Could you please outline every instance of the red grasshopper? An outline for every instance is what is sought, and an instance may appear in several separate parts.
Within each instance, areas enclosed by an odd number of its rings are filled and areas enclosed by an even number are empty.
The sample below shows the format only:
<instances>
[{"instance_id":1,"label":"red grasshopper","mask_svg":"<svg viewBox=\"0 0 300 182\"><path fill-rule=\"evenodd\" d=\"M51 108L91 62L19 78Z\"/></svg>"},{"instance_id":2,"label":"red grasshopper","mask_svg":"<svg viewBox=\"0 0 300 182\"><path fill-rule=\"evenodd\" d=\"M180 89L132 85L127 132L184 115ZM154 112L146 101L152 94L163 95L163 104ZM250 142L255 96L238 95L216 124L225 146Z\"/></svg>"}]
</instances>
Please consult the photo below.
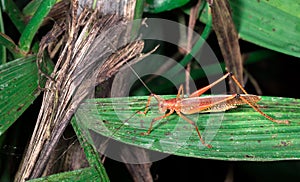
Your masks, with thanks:
<instances>
[{"instance_id":1,"label":"red grasshopper","mask_svg":"<svg viewBox=\"0 0 300 182\"><path fill-rule=\"evenodd\" d=\"M188 98L184 98L184 93L182 84L179 88L178 93L176 98L165 100L159 96L153 93L149 96L147 104L144 112L141 113L145 114L148 112L150 103L152 97L154 97L158 102L159 111L166 114L159 117L155 118L151 121L150 126L147 132L141 134L146 135L150 135L154 122L160 120L169 116L175 112L182 118L194 126L196 130L202 144L209 148L213 147L209 144L206 144L202 137L198 128L196 124L191 120L184 115L193 114L203 112L218 112L225 111L230 109L235 108L239 105L247 104L263 116L273 122L281 124L289 124L289 120L277 120L269 116L261 111L258 107L256 103L261 99L259 96L248 94L238 81L235 76L231 73L227 73L222 77L211 84L200 89L192 93ZM208 90L229 76L230 76L238 87L242 90L243 94L223 95L213 96L199 97Z\"/></svg>"}]
</instances>

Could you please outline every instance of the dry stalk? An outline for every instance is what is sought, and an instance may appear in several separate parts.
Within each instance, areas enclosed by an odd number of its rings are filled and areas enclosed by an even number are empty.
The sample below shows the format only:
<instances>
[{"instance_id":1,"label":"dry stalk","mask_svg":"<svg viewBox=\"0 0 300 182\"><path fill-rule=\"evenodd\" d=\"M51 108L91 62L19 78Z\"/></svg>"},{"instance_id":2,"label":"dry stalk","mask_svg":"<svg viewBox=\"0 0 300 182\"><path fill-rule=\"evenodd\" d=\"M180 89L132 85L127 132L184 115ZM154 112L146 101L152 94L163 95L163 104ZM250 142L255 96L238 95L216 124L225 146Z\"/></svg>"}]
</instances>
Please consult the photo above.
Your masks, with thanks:
<instances>
[{"instance_id":1,"label":"dry stalk","mask_svg":"<svg viewBox=\"0 0 300 182\"><path fill-rule=\"evenodd\" d=\"M61 38L66 38L66 42L62 50L55 66L54 70L46 83L42 106L37 121L32 137L25 155L19 168L15 181L23 181L41 176L44 170L50 155L54 149L73 115L82 101L89 96L95 85L100 83L117 72L126 62L140 53L143 46L143 41L138 41L128 44L127 40L120 41L119 37L128 29L116 28L111 31L111 27L126 27L126 22L115 15L109 15L101 16L97 10L93 11L85 9L78 16L78 5L75 0L73 4L71 16L66 18L65 24L61 24L58 28L54 28L51 33L47 34L41 42L37 63L41 63L44 50L50 45L49 38L55 39L64 34L68 35ZM116 54L116 48L123 47L122 51ZM107 36L110 42L108 44Z\"/></svg>"}]
</instances>

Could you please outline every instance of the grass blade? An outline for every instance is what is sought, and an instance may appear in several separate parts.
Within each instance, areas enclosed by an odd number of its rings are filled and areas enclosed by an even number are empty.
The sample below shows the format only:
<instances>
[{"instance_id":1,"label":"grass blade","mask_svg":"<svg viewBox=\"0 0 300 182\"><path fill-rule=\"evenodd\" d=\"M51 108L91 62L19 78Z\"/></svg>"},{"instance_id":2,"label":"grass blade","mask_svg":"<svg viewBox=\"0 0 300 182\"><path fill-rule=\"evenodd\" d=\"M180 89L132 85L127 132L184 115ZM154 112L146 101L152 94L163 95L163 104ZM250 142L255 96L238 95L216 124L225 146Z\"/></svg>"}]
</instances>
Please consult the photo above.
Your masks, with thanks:
<instances>
[{"instance_id":1,"label":"grass blade","mask_svg":"<svg viewBox=\"0 0 300 182\"><path fill-rule=\"evenodd\" d=\"M132 118L128 120L126 125L122 124L126 119L119 120L120 116L127 119L138 110L142 110L146 103L148 97L142 97L116 98L107 98L87 100L82 106L87 106L85 123L88 128L100 134L128 144L160 152L169 153L165 148L170 148L177 149L170 152L175 155L209 159L248 161L270 161L294 159L300 159L300 140L299 136L300 126L300 100L291 98L269 97L263 96L259 104L264 112L278 119L287 119L291 121L291 125L280 125L267 120L249 106L244 106L225 112L222 122L220 126L216 123L217 130L216 134L211 143L212 149L201 147L199 149L199 139L194 128L174 114L167 118L156 123L153 130L149 136L141 136L140 133L147 131L149 124L153 118L163 115L158 112L157 106L153 106L146 116L139 114L135 114ZM203 131L206 126L214 127L214 123L207 123L207 120L211 117L217 116L219 114L199 114L197 124L204 137L209 135L210 130ZM166 138L173 138L168 141L168 147L162 147L161 142ZM178 138L178 136L190 136L183 141ZM180 133L174 130L175 127L181 129ZM163 98L170 98L170 96L166 96ZM192 119L192 115L187 116ZM116 128L120 130L115 132ZM113 135L109 131L113 131ZM183 142L181 146L179 142Z\"/></svg>"}]
</instances>

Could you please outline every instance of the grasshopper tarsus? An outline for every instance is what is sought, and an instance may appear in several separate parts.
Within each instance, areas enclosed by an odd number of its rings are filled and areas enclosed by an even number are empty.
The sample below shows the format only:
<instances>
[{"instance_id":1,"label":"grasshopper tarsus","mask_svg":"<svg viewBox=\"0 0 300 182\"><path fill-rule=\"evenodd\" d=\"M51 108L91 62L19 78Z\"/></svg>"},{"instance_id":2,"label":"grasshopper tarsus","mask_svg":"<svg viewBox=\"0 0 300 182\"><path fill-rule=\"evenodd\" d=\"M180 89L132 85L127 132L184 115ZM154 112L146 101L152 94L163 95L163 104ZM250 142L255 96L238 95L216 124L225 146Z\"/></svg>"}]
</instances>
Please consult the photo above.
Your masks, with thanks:
<instances>
[{"instance_id":1,"label":"grasshopper tarsus","mask_svg":"<svg viewBox=\"0 0 300 182\"><path fill-rule=\"evenodd\" d=\"M204 143L203 145L204 145L208 148L212 148L212 145Z\"/></svg>"},{"instance_id":2,"label":"grasshopper tarsus","mask_svg":"<svg viewBox=\"0 0 300 182\"><path fill-rule=\"evenodd\" d=\"M290 121L289 120L275 120L273 121L279 124L288 124L286 125L290 124Z\"/></svg>"},{"instance_id":3,"label":"grasshopper tarsus","mask_svg":"<svg viewBox=\"0 0 300 182\"><path fill-rule=\"evenodd\" d=\"M141 132L140 135L145 136L150 134L151 133L145 132Z\"/></svg>"}]
</instances>

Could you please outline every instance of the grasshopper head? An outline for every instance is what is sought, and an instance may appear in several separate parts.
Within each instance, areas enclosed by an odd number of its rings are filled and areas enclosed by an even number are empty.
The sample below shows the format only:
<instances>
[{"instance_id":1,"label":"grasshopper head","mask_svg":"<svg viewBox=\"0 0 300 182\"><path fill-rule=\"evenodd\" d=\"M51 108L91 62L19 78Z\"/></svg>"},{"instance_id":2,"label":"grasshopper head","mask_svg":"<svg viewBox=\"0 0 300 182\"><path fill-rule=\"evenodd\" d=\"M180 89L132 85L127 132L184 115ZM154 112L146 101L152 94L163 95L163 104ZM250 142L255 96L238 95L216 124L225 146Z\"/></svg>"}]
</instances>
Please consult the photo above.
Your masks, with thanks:
<instances>
[{"instance_id":1,"label":"grasshopper head","mask_svg":"<svg viewBox=\"0 0 300 182\"><path fill-rule=\"evenodd\" d=\"M155 99L157 100L158 104L159 110L161 113L165 113L167 110L168 109L165 104L165 100L159 96L155 94L152 94Z\"/></svg>"}]
</instances>

